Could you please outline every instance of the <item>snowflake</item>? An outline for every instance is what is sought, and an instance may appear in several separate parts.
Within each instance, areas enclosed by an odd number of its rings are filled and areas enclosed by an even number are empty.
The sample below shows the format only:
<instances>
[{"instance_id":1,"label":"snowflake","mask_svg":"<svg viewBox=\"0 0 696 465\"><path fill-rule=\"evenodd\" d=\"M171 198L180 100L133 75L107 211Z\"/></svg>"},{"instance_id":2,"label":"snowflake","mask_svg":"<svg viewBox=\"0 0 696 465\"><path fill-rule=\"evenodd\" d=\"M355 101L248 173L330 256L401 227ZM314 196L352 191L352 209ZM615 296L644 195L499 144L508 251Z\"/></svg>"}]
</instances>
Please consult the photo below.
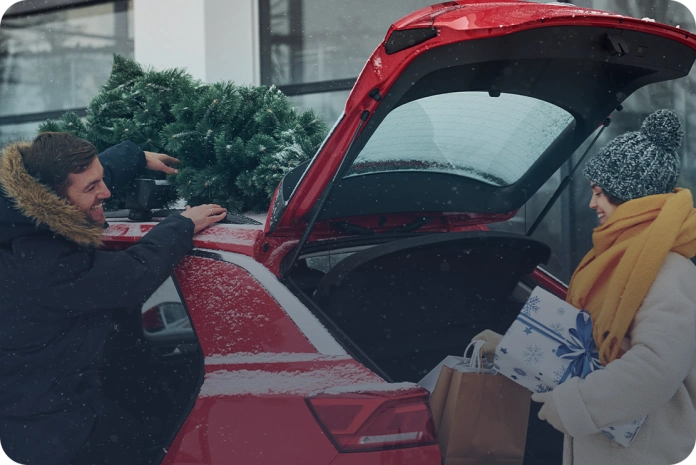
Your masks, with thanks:
<instances>
[{"instance_id":1,"label":"snowflake","mask_svg":"<svg viewBox=\"0 0 696 465\"><path fill-rule=\"evenodd\" d=\"M560 323L557 322L552 324L551 325L550 327L552 331L561 336L564 334L565 330L564 326Z\"/></svg>"},{"instance_id":2,"label":"snowflake","mask_svg":"<svg viewBox=\"0 0 696 465\"><path fill-rule=\"evenodd\" d=\"M564 365L562 365L560 369L556 371L553 372L554 377L554 381L555 383L559 383L561 379L567 370L569 368Z\"/></svg>"},{"instance_id":3,"label":"snowflake","mask_svg":"<svg viewBox=\"0 0 696 465\"><path fill-rule=\"evenodd\" d=\"M526 377L526 372L523 370L519 368L515 368L514 371L521 376Z\"/></svg>"},{"instance_id":4,"label":"snowflake","mask_svg":"<svg viewBox=\"0 0 696 465\"><path fill-rule=\"evenodd\" d=\"M540 346L536 345L528 345L523 352L523 358L525 362L529 365L537 365L544 359L544 354Z\"/></svg>"},{"instance_id":5,"label":"snowflake","mask_svg":"<svg viewBox=\"0 0 696 465\"><path fill-rule=\"evenodd\" d=\"M557 310L557 314L562 316L563 315L565 314L565 309L561 308L558 308Z\"/></svg>"},{"instance_id":6,"label":"snowflake","mask_svg":"<svg viewBox=\"0 0 696 465\"><path fill-rule=\"evenodd\" d=\"M629 431L625 433L625 438L631 440L634 438L635 433Z\"/></svg>"},{"instance_id":7,"label":"snowflake","mask_svg":"<svg viewBox=\"0 0 696 465\"><path fill-rule=\"evenodd\" d=\"M531 313L537 313L541 307L539 305L540 301L539 297L535 296L530 297L523 307L521 311L524 314L531 317Z\"/></svg>"},{"instance_id":8,"label":"snowflake","mask_svg":"<svg viewBox=\"0 0 696 465\"><path fill-rule=\"evenodd\" d=\"M535 386L536 392L539 393L550 392L551 390L551 389L544 385L540 383Z\"/></svg>"},{"instance_id":9,"label":"snowflake","mask_svg":"<svg viewBox=\"0 0 696 465\"><path fill-rule=\"evenodd\" d=\"M608 432L603 430L602 432L601 430L601 433L613 440L615 437L614 435Z\"/></svg>"}]
</instances>

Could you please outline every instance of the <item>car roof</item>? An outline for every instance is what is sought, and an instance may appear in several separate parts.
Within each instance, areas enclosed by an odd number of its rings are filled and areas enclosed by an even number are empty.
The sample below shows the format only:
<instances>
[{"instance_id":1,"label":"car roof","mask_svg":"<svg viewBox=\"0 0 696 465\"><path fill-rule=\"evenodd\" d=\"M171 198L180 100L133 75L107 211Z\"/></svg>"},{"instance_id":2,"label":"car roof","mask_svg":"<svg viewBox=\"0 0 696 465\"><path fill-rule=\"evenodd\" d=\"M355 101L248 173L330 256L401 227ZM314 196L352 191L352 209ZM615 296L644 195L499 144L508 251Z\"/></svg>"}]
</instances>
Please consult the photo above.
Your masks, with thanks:
<instances>
[{"instance_id":1,"label":"car roof","mask_svg":"<svg viewBox=\"0 0 696 465\"><path fill-rule=\"evenodd\" d=\"M194 236L194 247L237 253L252 257L256 256L254 251L261 247L264 235L263 230L263 223L259 224L214 224ZM102 238L106 246L117 248L134 243L140 239L155 226L159 223L157 218L150 221L135 221L125 218L108 218L109 227L104 231Z\"/></svg>"}]
</instances>

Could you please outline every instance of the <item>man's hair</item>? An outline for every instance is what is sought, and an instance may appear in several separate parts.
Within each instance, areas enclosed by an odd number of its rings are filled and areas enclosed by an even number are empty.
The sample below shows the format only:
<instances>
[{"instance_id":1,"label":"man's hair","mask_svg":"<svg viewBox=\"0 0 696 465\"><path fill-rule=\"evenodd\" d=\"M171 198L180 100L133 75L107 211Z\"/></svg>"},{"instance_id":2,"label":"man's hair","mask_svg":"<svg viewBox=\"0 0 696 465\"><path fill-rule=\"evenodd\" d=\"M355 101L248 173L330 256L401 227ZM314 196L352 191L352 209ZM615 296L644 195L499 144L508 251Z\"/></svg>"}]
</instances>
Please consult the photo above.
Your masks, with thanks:
<instances>
[{"instance_id":1,"label":"man's hair","mask_svg":"<svg viewBox=\"0 0 696 465\"><path fill-rule=\"evenodd\" d=\"M30 175L36 178L55 192L59 196L66 197L67 190L70 185L69 175L82 173L88 169L98 154L97 149L90 143L77 137L71 133L55 132L46 132L37 136L28 147L22 147L20 151L25 166Z\"/></svg>"}]
</instances>

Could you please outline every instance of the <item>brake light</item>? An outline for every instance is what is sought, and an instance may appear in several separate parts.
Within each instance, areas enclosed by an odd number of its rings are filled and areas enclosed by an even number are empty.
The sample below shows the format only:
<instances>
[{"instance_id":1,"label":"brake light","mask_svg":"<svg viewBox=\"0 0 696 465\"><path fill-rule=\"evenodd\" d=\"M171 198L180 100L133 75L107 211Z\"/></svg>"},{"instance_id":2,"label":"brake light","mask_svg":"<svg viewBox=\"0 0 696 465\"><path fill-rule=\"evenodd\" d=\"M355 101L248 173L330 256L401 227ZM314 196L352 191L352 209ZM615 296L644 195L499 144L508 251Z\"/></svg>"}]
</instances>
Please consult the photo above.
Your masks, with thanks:
<instances>
[{"instance_id":1,"label":"brake light","mask_svg":"<svg viewBox=\"0 0 696 465\"><path fill-rule=\"evenodd\" d=\"M332 395L324 393L306 400L319 424L340 452L360 452L431 445L437 443L434 425L428 402L428 392L419 388L415 388L408 391L347 393Z\"/></svg>"}]
</instances>

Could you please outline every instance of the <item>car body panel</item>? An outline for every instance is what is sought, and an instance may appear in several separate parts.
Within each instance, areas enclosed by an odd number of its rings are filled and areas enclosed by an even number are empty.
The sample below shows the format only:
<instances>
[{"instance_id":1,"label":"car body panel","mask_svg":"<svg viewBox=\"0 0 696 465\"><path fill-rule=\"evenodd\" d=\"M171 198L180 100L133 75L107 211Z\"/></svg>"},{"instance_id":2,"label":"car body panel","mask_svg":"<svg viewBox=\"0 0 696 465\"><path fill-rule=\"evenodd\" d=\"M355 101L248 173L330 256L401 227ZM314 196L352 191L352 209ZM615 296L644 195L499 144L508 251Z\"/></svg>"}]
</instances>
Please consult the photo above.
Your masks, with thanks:
<instances>
[{"instance_id":1,"label":"car body panel","mask_svg":"<svg viewBox=\"0 0 696 465\"><path fill-rule=\"evenodd\" d=\"M232 353L287 352L311 352L315 349L293 323L287 314L256 280L245 270L237 266L220 261L193 256L185 258L177 268L176 275L184 296L184 300L197 333L199 342L205 356L219 356Z\"/></svg>"}]
</instances>

